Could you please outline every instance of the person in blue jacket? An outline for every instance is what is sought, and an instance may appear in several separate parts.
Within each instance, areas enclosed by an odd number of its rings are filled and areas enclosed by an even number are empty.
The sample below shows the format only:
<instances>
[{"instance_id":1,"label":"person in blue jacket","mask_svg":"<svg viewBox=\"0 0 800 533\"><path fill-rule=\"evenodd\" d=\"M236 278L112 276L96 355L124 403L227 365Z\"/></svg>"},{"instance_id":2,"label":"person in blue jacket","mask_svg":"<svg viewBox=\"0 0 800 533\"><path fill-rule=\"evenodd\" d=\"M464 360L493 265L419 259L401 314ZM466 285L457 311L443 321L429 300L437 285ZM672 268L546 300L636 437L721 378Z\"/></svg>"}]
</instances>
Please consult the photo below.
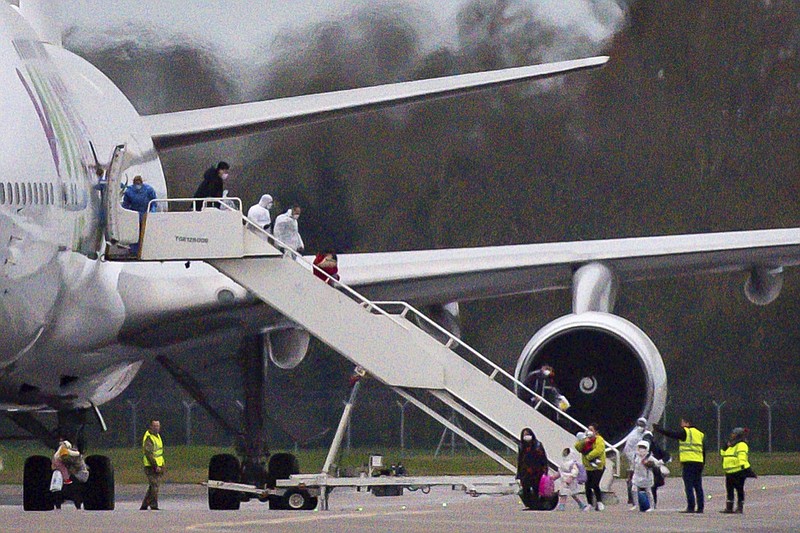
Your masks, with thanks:
<instances>
[{"instance_id":1,"label":"person in blue jacket","mask_svg":"<svg viewBox=\"0 0 800 533\"><path fill-rule=\"evenodd\" d=\"M156 193L152 186L144 184L141 175L134 176L132 185L127 186L123 194L122 205L123 208L139 212L140 231L141 233L142 224L144 217L148 210L149 203L157 197ZM139 248L139 242L130 245L130 252L133 254L138 254ZM155 205L149 209L155 211Z\"/></svg>"},{"instance_id":2,"label":"person in blue jacket","mask_svg":"<svg viewBox=\"0 0 800 533\"><path fill-rule=\"evenodd\" d=\"M132 185L127 186L123 194L122 204L123 208L139 212L141 221L148 209L149 202L157 197L156 193L152 186L143 183L142 177L138 175L134 177Z\"/></svg>"}]
</instances>

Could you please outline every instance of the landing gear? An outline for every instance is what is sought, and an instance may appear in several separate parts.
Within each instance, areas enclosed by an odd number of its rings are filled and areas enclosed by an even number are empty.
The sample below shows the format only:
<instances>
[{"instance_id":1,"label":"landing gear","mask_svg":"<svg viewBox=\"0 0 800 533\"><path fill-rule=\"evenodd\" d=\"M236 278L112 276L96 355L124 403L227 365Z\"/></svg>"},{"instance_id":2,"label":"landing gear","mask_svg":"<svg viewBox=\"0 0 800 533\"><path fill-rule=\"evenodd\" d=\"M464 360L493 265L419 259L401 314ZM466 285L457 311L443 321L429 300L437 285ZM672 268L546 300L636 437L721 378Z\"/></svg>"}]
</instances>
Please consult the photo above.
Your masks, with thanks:
<instances>
[{"instance_id":1,"label":"landing gear","mask_svg":"<svg viewBox=\"0 0 800 533\"><path fill-rule=\"evenodd\" d=\"M108 457L99 455L93 455L86 458L86 463L89 470L89 477L84 487L84 498L83 505L85 510L98 510L103 511L114 510L115 506L115 489L114 470L111 461ZM80 503L76 500L76 506Z\"/></svg>"},{"instance_id":2,"label":"landing gear","mask_svg":"<svg viewBox=\"0 0 800 533\"><path fill-rule=\"evenodd\" d=\"M212 457L209 464L208 477L210 480L214 480L230 482L240 482L240 465L239 461L235 456L228 454L220 454ZM208 488L208 501L209 509L214 510L237 510L240 508L241 494L233 491Z\"/></svg>"},{"instance_id":3,"label":"landing gear","mask_svg":"<svg viewBox=\"0 0 800 533\"><path fill-rule=\"evenodd\" d=\"M23 509L26 511L49 511L53 509L54 503L49 489L51 476L51 462L49 458L42 456L32 456L27 458L24 465L23 482Z\"/></svg>"},{"instance_id":4,"label":"landing gear","mask_svg":"<svg viewBox=\"0 0 800 533\"><path fill-rule=\"evenodd\" d=\"M27 511L49 511L60 507L65 500L72 500L76 507L88 510L113 510L115 506L115 491L114 470L110 459L106 456L94 455L84 459L90 475L84 484L73 477L72 482L64 485L60 491L50 492L50 486L52 475L51 458L43 456L31 456L25 462L23 476L23 509ZM86 415L92 411L88 409L64 410L58 412L58 430L50 431L36 418L29 412L15 412L6 414L11 420L43 442L46 446L56 450L60 436L78 444L78 449L84 451L85 447L83 435L86 424ZM100 415L95 408L95 414Z\"/></svg>"}]
</instances>

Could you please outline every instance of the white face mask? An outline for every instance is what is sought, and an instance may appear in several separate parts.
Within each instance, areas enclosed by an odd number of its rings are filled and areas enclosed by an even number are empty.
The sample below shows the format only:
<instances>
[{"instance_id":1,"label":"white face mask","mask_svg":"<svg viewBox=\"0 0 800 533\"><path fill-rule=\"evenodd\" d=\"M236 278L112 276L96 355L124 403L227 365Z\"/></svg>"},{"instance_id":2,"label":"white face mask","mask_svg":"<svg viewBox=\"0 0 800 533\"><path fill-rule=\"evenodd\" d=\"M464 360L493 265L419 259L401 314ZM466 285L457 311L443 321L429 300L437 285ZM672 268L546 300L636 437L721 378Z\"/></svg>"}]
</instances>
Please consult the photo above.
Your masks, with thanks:
<instances>
[{"instance_id":1,"label":"white face mask","mask_svg":"<svg viewBox=\"0 0 800 533\"><path fill-rule=\"evenodd\" d=\"M229 176L229 173L225 172L221 174L221 178L224 180L227 180Z\"/></svg>"},{"instance_id":2,"label":"white face mask","mask_svg":"<svg viewBox=\"0 0 800 533\"><path fill-rule=\"evenodd\" d=\"M544 374L545 377L549 377L551 373L550 370L544 370L543 374Z\"/></svg>"},{"instance_id":3,"label":"white face mask","mask_svg":"<svg viewBox=\"0 0 800 533\"><path fill-rule=\"evenodd\" d=\"M588 439L594 437L594 432L590 431L587 431L586 434L586 438Z\"/></svg>"},{"instance_id":4,"label":"white face mask","mask_svg":"<svg viewBox=\"0 0 800 533\"><path fill-rule=\"evenodd\" d=\"M523 436L523 441L527 442L531 442L533 439L534 438L530 435L527 435Z\"/></svg>"}]
</instances>

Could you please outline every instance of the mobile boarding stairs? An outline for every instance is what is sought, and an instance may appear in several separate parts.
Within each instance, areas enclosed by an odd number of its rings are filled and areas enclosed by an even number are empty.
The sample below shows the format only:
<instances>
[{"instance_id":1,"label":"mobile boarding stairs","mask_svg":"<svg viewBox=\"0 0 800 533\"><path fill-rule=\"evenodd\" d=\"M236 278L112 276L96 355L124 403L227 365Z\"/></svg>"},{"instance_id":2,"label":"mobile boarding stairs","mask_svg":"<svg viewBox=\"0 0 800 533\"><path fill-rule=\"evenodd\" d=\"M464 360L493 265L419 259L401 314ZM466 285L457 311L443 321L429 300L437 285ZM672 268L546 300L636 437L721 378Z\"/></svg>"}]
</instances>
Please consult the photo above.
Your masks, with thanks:
<instances>
[{"instance_id":1,"label":"mobile boarding stairs","mask_svg":"<svg viewBox=\"0 0 800 533\"><path fill-rule=\"evenodd\" d=\"M494 450L500 447L516 453L521 428L531 427L551 458L561 458L561 450L575 444L574 432L586 427L581 423L540 397L536 408L518 397L514 390L533 392L507 372L404 302L371 302L346 285L331 280L327 283L312 274L314 266L243 216L239 198L202 199L203 209L195 210L196 199L166 199L153 201L140 234L138 228L138 213L132 212L125 221L120 218L108 234L117 241L130 243L140 241L138 261L176 261L203 260L214 267L345 357L513 473L517 468ZM442 404L469 422L466 430L441 413Z\"/></svg>"}]
</instances>

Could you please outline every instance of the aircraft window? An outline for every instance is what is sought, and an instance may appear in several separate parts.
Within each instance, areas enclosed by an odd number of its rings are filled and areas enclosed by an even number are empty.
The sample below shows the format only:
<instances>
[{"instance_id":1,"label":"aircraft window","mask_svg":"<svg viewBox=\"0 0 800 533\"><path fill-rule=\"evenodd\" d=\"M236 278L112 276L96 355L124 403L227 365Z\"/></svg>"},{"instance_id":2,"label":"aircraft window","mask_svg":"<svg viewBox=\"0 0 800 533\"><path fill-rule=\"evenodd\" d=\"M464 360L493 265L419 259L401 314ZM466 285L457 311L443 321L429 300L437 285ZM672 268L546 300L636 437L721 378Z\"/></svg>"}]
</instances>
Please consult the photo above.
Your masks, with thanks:
<instances>
[{"instance_id":1,"label":"aircraft window","mask_svg":"<svg viewBox=\"0 0 800 533\"><path fill-rule=\"evenodd\" d=\"M0 183L0 204L5 204L6 202L5 185L4 183Z\"/></svg>"},{"instance_id":2,"label":"aircraft window","mask_svg":"<svg viewBox=\"0 0 800 533\"><path fill-rule=\"evenodd\" d=\"M7 184L7 188L8 204L10 205L14 203L13 185L10 183Z\"/></svg>"},{"instance_id":3,"label":"aircraft window","mask_svg":"<svg viewBox=\"0 0 800 533\"><path fill-rule=\"evenodd\" d=\"M34 199L34 204L40 204L40 196L39 183L35 183L31 186L33 187Z\"/></svg>"},{"instance_id":4,"label":"aircraft window","mask_svg":"<svg viewBox=\"0 0 800 533\"><path fill-rule=\"evenodd\" d=\"M28 202L29 204L33 204L35 203L32 189L32 186L30 182L29 182L25 184L25 186L27 193Z\"/></svg>"},{"instance_id":5,"label":"aircraft window","mask_svg":"<svg viewBox=\"0 0 800 533\"><path fill-rule=\"evenodd\" d=\"M20 192L19 183L15 181L14 186L14 192L15 204L18 205L21 203L20 198Z\"/></svg>"}]
</instances>

